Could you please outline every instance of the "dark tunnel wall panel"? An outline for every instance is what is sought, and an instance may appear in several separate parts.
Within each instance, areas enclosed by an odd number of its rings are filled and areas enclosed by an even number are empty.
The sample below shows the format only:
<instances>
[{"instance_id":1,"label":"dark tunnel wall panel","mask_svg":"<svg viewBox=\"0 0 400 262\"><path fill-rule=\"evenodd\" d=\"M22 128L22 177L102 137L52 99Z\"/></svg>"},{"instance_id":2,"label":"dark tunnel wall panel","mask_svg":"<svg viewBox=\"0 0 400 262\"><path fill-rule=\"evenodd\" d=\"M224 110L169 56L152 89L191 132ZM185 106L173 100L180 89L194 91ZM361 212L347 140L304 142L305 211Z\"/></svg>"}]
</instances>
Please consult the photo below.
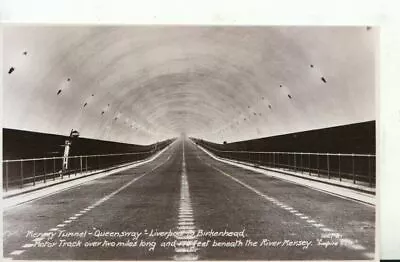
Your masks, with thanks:
<instances>
[{"instance_id":1,"label":"dark tunnel wall panel","mask_svg":"<svg viewBox=\"0 0 400 262\"><path fill-rule=\"evenodd\" d=\"M171 27L150 26L106 27L6 26L4 30L4 110L3 125L8 128L28 130L66 135L71 128L77 129L86 137L139 144L148 144L178 135L182 132L212 141L237 141L366 121L375 119L375 45L377 29L367 30L363 27Z\"/></svg>"},{"instance_id":2,"label":"dark tunnel wall panel","mask_svg":"<svg viewBox=\"0 0 400 262\"><path fill-rule=\"evenodd\" d=\"M2 128L3 138L3 143L2 147L3 151L3 159L41 158L46 157L58 157L63 156L65 140L69 137L52 134L34 132L21 130L10 129ZM138 145L123 143L117 143L109 141L98 140L85 138L79 138L72 141L70 155L87 155L114 154L149 151L154 149L154 145ZM165 141L157 141L161 143Z\"/></svg>"},{"instance_id":3,"label":"dark tunnel wall panel","mask_svg":"<svg viewBox=\"0 0 400 262\"><path fill-rule=\"evenodd\" d=\"M344 153L349 154L353 153L364 154L376 154L376 121L365 122L308 131L268 137L258 139L242 141L224 144L219 144L209 143L211 146L220 150L245 151L278 152L307 152L330 153Z\"/></svg>"}]
</instances>

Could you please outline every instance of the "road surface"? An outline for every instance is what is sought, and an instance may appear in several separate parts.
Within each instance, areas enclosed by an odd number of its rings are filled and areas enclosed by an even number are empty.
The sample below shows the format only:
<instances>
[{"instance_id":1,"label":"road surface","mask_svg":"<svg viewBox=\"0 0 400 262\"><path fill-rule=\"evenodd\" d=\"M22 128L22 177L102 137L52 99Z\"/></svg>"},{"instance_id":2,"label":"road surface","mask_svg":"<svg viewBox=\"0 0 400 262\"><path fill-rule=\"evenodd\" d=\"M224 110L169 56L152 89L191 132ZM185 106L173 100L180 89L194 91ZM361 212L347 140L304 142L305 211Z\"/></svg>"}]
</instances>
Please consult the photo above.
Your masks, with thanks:
<instances>
[{"instance_id":1,"label":"road surface","mask_svg":"<svg viewBox=\"0 0 400 262\"><path fill-rule=\"evenodd\" d=\"M150 163L99 179L8 209L3 211L3 257L12 259L49 260L319 260L371 259L374 253L375 239L375 208L364 204L270 177L217 161L198 148L190 140L177 140L159 157Z\"/></svg>"}]
</instances>

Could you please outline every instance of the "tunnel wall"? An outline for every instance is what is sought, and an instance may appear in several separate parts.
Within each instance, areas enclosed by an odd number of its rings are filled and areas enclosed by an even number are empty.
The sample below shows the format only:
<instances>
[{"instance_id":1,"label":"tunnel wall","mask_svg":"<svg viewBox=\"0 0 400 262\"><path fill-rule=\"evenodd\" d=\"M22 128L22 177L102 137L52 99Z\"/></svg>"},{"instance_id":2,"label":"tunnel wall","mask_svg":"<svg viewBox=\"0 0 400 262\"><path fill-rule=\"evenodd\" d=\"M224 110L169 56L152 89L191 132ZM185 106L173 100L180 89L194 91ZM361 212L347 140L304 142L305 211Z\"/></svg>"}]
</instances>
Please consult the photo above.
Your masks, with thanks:
<instances>
[{"instance_id":1,"label":"tunnel wall","mask_svg":"<svg viewBox=\"0 0 400 262\"><path fill-rule=\"evenodd\" d=\"M3 128L3 159L39 158L46 157L62 156L64 151L63 145L68 137L59 135L35 132L13 129ZM156 144L148 145L137 145L125 143L121 143L85 138L78 138L72 141L70 155L84 155L103 154L124 153L148 151L152 150ZM158 143L162 147L167 145L172 141L166 140Z\"/></svg>"},{"instance_id":2,"label":"tunnel wall","mask_svg":"<svg viewBox=\"0 0 400 262\"><path fill-rule=\"evenodd\" d=\"M233 151L237 150L248 151L304 152L344 153L375 154L376 150L376 133L376 121L367 121L353 124L300 132L251 140L242 141L224 144L219 144L203 141L207 145L219 150L226 150Z\"/></svg>"},{"instance_id":3,"label":"tunnel wall","mask_svg":"<svg viewBox=\"0 0 400 262\"><path fill-rule=\"evenodd\" d=\"M218 143L225 141L240 141L366 121L375 120L376 49L379 37L379 28L360 26L222 26L21 26L9 25L4 28L3 127L64 135L72 128L79 130L83 136L97 139L136 144L148 144L177 136L182 132L191 136Z\"/></svg>"}]
</instances>

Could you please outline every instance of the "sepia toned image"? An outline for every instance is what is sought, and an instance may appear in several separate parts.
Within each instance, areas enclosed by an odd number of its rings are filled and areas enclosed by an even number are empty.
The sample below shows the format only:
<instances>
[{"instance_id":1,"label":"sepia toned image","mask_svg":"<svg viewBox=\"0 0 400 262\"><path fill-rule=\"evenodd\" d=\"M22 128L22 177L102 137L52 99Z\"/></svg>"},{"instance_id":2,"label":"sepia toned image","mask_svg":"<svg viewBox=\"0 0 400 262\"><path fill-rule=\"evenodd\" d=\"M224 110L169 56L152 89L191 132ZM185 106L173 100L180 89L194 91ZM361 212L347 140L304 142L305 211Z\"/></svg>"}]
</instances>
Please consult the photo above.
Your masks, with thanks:
<instances>
[{"instance_id":1,"label":"sepia toned image","mask_svg":"<svg viewBox=\"0 0 400 262\"><path fill-rule=\"evenodd\" d=\"M303 260L373 260L376 253L376 137L377 43L380 27L362 26L232 26L136 25L11 25L3 26L3 157L2 161L3 209L3 258L13 260Z\"/></svg>"}]
</instances>

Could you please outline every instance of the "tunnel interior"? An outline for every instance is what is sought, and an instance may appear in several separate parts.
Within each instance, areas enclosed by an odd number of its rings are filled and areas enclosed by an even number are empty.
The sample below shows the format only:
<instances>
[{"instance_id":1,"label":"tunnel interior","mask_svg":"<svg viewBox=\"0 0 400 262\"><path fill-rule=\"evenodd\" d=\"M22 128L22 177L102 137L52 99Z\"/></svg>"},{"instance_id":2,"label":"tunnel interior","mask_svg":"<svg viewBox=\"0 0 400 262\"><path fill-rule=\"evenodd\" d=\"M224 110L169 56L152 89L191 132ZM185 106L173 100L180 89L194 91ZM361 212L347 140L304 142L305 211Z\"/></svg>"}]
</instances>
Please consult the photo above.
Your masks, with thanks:
<instances>
[{"instance_id":1,"label":"tunnel interior","mask_svg":"<svg viewBox=\"0 0 400 262\"><path fill-rule=\"evenodd\" d=\"M10 26L4 26L4 51L3 66L6 71L3 80L3 124L4 128L60 135L67 135L72 128L78 130L84 138L142 145L148 145L184 134L216 143L243 141L375 120L375 56L377 29L361 27L209 26Z\"/></svg>"},{"instance_id":2,"label":"tunnel interior","mask_svg":"<svg viewBox=\"0 0 400 262\"><path fill-rule=\"evenodd\" d=\"M360 26L82 26L7 25L4 29L3 86L3 159L2 164L4 219L3 249L6 260L83 260L167 260L184 261L207 260L314 260L319 259L362 260L374 258L376 251L376 187L377 183L375 90L376 84L376 50L379 28Z\"/></svg>"}]
</instances>

